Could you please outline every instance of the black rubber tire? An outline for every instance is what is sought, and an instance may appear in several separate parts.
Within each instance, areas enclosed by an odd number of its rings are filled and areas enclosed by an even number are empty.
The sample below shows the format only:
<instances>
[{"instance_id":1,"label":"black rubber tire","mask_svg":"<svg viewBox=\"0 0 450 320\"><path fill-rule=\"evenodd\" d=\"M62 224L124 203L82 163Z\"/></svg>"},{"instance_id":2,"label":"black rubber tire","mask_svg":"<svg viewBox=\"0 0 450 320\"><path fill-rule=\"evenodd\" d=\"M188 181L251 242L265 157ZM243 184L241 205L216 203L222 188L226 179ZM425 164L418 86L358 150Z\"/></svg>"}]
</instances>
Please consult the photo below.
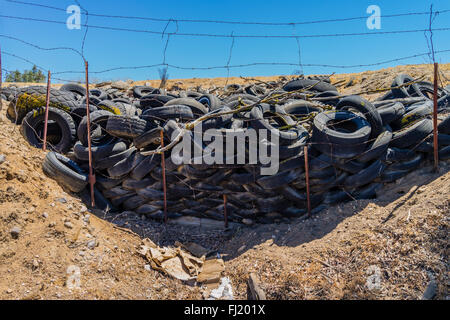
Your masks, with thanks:
<instances>
[{"instance_id":1,"label":"black rubber tire","mask_svg":"<svg viewBox=\"0 0 450 320\"><path fill-rule=\"evenodd\" d=\"M302 172L301 170L296 170L298 171L286 171L270 176L266 176L261 178L257 180L258 185L259 185L266 190L271 190L279 188L287 185L295 180L299 177Z\"/></svg>"},{"instance_id":2,"label":"black rubber tire","mask_svg":"<svg viewBox=\"0 0 450 320\"><path fill-rule=\"evenodd\" d=\"M111 135L119 138L128 139L132 139L137 137L141 135L146 132L149 128L149 123L146 121L137 117L120 116L116 115L111 115L107 122L106 131Z\"/></svg>"},{"instance_id":3,"label":"black rubber tire","mask_svg":"<svg viewBox=\"0 0 450 320\"><path fill-rule=\"evenodd\" d=\"M223 104L222 103L215 95L209 94L204 94L196 99L197 101L206 107L207 107L208 111L204 113L206 113L210 110L211 111L217 110L217 109L221 108Z\"/></svg>"},{"instance_id":4,"label":"black rubber tire","mask_svg":"<svg viewBox=\"0 0 450 320\"><path fill-rule=\"evenodd\" d=\"M440 160L450 160L450 146L448 146L439 150L439 151L438 155Z\"/></svg>"},{"instance_id":5,"label":"black rubber tire","mask_svg":"<svg viewBox=\"0 0 450 320\"><path fill-rule=\"evenodd\" d=\"M79 97L83 97L86 96L86 88L78 84L74 83L68 83L70 84L65 84L62 86L61 86L59 90L64 91L70 92L74 94Z\"/></svg>"},{"instance_id":6,"label":"black rubber tire","mask_svg":"<svg viewBox=\"0 0 450 320\"><path fill-rule=\"evenodd\" d=\"M147 199L147 203L149 201L161 200L163 197L163 192L159 190L152 189L151 187L146 187L148 188L145 188L137 190L137 194Z\"/></svg>"},{"instance_id":7,"label":"black rubber tire","mask_svg":"<svg viewBox=\"0 0 450 320\"><path fill-rule=\"evenodd\" d=\"M224 100L223 99L223 104L226 105L231 104L229 103L240 101L238 100L244 101L246 100L251 102L252 103L259 102L261 99L252 95L246 94L237 94L230 96Z\"/></svg>"},{"instance_id":8,"label":"black rubber tire","mask_svg":"<svg viewBox=\"0 0 450 320\"><path fill-rule=\"evenodd\" d=\"M135 151L128 157L119 162L112 167L107 170L110 177L115 178L124 176L130 173L139 163L143 161L145 157L139 154Z\"/></svg>"},{"instance_id":9,"label":"black rubber tire","mask_svg":"<svg viewBox=\"0 0 450 320\"><path fill-rule=\"evenodd\" d=\"M304 117L308 116L313 113L318 113L316 114L323 112L323 109L316 106L315 107L313 103L306 101L296 101L288 103L280 107L283 111L292 116L299 117Z\"/></svg>"},{"instance_id":10,"label":"black rubber tire","mask_svg":"<svg viewBox=\"0 0 450 320\"><path fill-rule=\"evenodd\" d=\"M393 122L392 123L392 127L396 129L400 129L405 127L416 121L432 115L433 113L433 108L431 104L425 103L426 104L422 104L418 105L404 114L401 118Z\"/></svg>"},{"instance_id":11,"label":"black rubber tire","mask_svg":"<svg viewBox=\"0 0 450 320\"><path fill-rule=\"evenodd\" d=\"M113 155L121 153L127 150L127 146L124 142L120 141L114 141L106 145L92 146L91 148L93 161L97 161ZM77 159L83 161L89 161L88 147L84 146L81 142L77 142L74 146L74 152Z\"/></svg>"},{"instance_id":12,"label":"black rubber tire","mask_svg":"<svg viewBox=\"0 0 450 320\"><path fill-rule=\"evenodd\" d=\"M146 198L139 196L135 196L131 198L130 198L123 202L123 206L125 210L133 210L147 203L147 202Z\"/></svg>"},{"instance_id":13,"label":"black rubber tire","mask_svg":"<svg viewBox=\"0 0 450 320\"><path fill-rule=\"evenodd\" d=\"M98 110L90 114L91 138L91 145L102 145L107 144L116 139L108 134L102 134L106 129L107 122L111 114L110 112L103 110ZM80 123L78 127L77 134L79 140L84 146L88 146L87 123L87 117L85 116Z\"/></svg>"},{"instance_id":14,"label":"black rubber tire","mask_svg":"<svg viewBox=\"0 0 450 320\"><path fill-rule=\"evenodd\" d=\"M376 161L368 167L357 174L348 177L344 182L344 186L348 188L354 188L362 186L370 183L380 176L387 166L380 161L380 160Z\"/></svg>"},{"instance_id":15,"label":"black rubber tire","mask_svg":"<svg viewBox=\"0 0 450 320\"><path fill-rule=\"evenodd\" d=\"M447 116L444 120L439 123L438 128L438 132L441 133L446 134L450 134L450 116Z\"/></svg>"},{"instance_id":16,"label":"black rubber tire","mask_svg":"<svg viewBox=\"0 0 450 320\"><path fill-rule=\"evenodd\" d=\"M50 139L50 132L47 133L48 149L61 153L65 153L69 151L73 144L76 134L76 128L75 123L72 118L67 112L49 106L48 115L48 120L53 122L59 129L59 133L55 140L59 140L59 141L52 143L52 139ZM45 108L40 108L29 112L23 120L22 125L22 132L26 140L33 146L37 148L42 148L45 122Z\"/></svg>"},{"instance_id":17,"label":"black rubber tire","mask_svg":"<svg viewBox=\"0 0 450 320\"><path fill-rule=\"evenodd\" d=\"M371 127L371 131L370 138L374 138L378 137L383 130L383 122L381 117L377 109L373 105L373 104L361 97L353 95L354 96L349 96L340 100L336 106L336 110L342 110L355 109L362 114L364 118L366 118L369 123Z\"/></svg>"},{"instance_id":18,"label":"black rubber tire","mask_svg":"<svg viewBox=\"0 0 450 320\"><path fill-rule=\"evenodd\" d=\"M103 195L107 198L114 198L132 195L133 195L137 194L132 190L128 190L123 188L119 186L115 187L114 187L108 190L103 191Z\"/></svg>"},{"instance_id":19,"label":"black rubber tire","mask_svg":"<svg viewBox=\"0 0 450 320\"><path fill-rule=\"evenodd\" d=\"M108 177L100 175L96 175L96 184L104 190L108 190L113 188L121 184L127 178L123 177L119 178L120 179L115 179Z\"/></svg>"},{"instance_id":20,"label":"black rubber tire","mask_svg":"<svg viewBox=\"0 0 450 320\"><path fill-rule=\"evenodd\" d=\"M270 124L264 117L264 110L263 106L256 106L250 111L251 125L253 129L259 130L263 129L272 132L276 132L278 135L280 145L281 144L290 144L298 140L303 131L299 129L294 128L286 131L279 130L275 127ZM280 109L277 117L287 125L291 125L295 124L292 118L287 115L282 113L284 112Z\"/></svg>"},{"instance_id":21,"label":"black rubber tire","mask_svg":"<svg viewBox=\"0 0 450 320\"><path fill-rule=\"evenodd\" d=\"M157 107L150 109L144 111L141 116L142 119L151 120L161 120L178 119L189 120L196 119L190 107L182 105L170 105L172 106Z\"/></svg>"},{"instance_id":22,"label":"black rubber tire","mask_svg":"<svg viewBox=\"0 0 450 320\"><path fill-rule=\"evenodd\" d=\"M386 130L379 135L373 143L369 146L367 150L362 153L361 155L357 156L356 160L362 163L366 163L379 158L387 152L388 148L393 136L392 132Z\"/></svg>"},{"instance_id":23,"label":"black rubber tire","mask_svg":"<svg viewBox=\"0 0 450 320\"><path fill-rule=\"evenodd\" d=\"M160 144L161 142L160 133L163 129L162 128L158 126L158 127L152 129L142 134L135 138L134 137L133 143L135 147L139 149L144 148L152 144Z\"/></svg>"},{"instance_id":24,"label":"black rubber tire","mask_svg":"<svg viewBox=\"0 0 450 320\"><path fill-rule=\"evenodd\" d=\"M389 166L389 170L402 171L410 171L415 169L419 167L423 159L423 155L422 154L418 154L412 159L407 161L401 162L396 163Z\"/></svg>"},{"instance_id":25,"label":"black rubber tire","mask_svg":"<svg viewBox=\"0 0 450 320\"><path fill-rule=\"evenodd\" d=\"M122 103L115 102L108 100L104 100L97 104L98 109L102 109L103 110L108 111L116 115L124 115L128 112L127 111Z\"/></svg>"},{"instance_id":26,"label":"black rubber tire","mask_svg":"<svg viewBox=\"0 0 450 320\"><path fill-rule=\"evenodd\" d=\"M375 180L384 183L390 183L395 181L407 175L410 172L407 170L402 170L404 171L396 170L398 171L390 170L388 167L388 169L384 171L380 177Z\"/></svg>"},{"instance_id":27,"label":"black rubber tire","mask_svg":"<svg viewBox=\"0 0 450 320\"><path fill-rule=\"evenodd\" d=\"M146 178L142 180L136 180L129 178L128 178L122 182L122 188L126 189L127 190L132 190L136 191L136 190L145 188L155 183L156 181L152 178Z\"/></svg>"},{"instance_id":28,"label":"black rubber tire","mask_svg":"<svg viewBox=\"0 0 450 320\"><path fill-rule=\"evenodd\" d=\"M122 152L112 155L109 156L105 158L99 159L94 162L94 168L97 170L101 170L108 169L114 166L121 161L131 156L135 150L133 147Z\"/></svg>"},{"instance_id":29,"label":"black rubber tire","mask_svg":"<svg viewBox=\"0 0 450 320\"><path fill-rule=\"evenodd\" d=\"M339 102L339 98L337 98L339 95L340 94L336 91L324 91L326 92L321 92L315 95L314 98L322 98L320 101L321 103L333 106L336 106ZM323 99L323 98L327 98L328 99Z\"/></svg>"},{"instance_id":30,"label":"black rubber tire","mask_svg":"<svg viewBox=\"0 0 450 320\"><path fill-rule=\"evenodd\" d=\"M377 196L377 191L384 186L380 183L372 183L366 187L361 189L354 192L354 197L356 200L371 199L375 199Z\"/></svg>"},{"instance_id":31,"label":"black rubber tire","mask_svg":"<svg viewBox=\"0 0 450 320\"><path fill-rule=\"evenodd\" d=\"M89 102L90 106L91 104L96 106L102 102L103 101L96 96L92 95L90 95L89 98ZM81 101L80 104L86 105L87 100L85 96Z\"/></svg>"},{"instance_id":32,"label":"black rubber tire","mask_svg":"<svg viewBox=\"0 0 450 320\"><path fill-rule=\"evenodd\" d=\"M262 96L266 94L267 90L263 87L262 86L253 84L245 87L244 90L245 93L256 96Z\"/></svg>"},{"instance_id":33,"label":"black rubber tire","mask_svg":"<svg viewBox=\"0 0 450 320\"><path fill-rule=\"evenodd\" d=\"M366 144L369 138L371 131L369 123L363 118L348 112L323 112L315 117L312 137L313 147L329 156L343 158L351 158L362 153L366 148ZM351 133L341 132L328 127L328 122L337 121L340 125L344 125L343 130L346 124L352 126L350 129Z\"/></svg>"},{"instance_id":34,"label":"black rubber tire","mask_svg":"<svg viewBox=\"0 0 450 320\"><path fill-rule=\"evenodd\" d=\"M72 109L69 114L71 115L76 125L76 127L77 129L82 120L86 115L86 106L84 105L85 106L80 106ZM90 113L91 113L98 110L96 106L92 105L89 105L89 107Z\"/></svg>"},{"instance_id":35,"label":"black rubber tire","mask_svg":"<svg viewBox=\"0 0 450 320\"><path fill-rule=\"evenodd\" d=\"M388 148L386 155L384 158L384 161L391 163L393 162L406 161L410 160L416 156L416 153L412 150L406 149L392 148Z\"/></svg>"},{"instance_id":36,"label":"black rubber tire","mask_svg":"<svg viewBox=\"0 0 450 320\"><path fill-rule=\"evenodd\" d=\"M156 154L152 156L148 156L133 169L130 175L131 178L137 180L141 180L146 176L154 169L161 164L161 156Z\"/></svg>"},{"instance_id":37,"label":"black rubber tire","mask_svg":"<svg viewBox=\"0 0 450 320\"><path fill-rule=\"evenodd\" d=\"M100 89L96 88L92 89L90 89L89 92L90 96L94 96L101 100L101 101L106 100L109 98L107 93L104 91Z\"/></svg>"},{"instance_id":38,"label":"black rubber tire","mask_svg":"<svg viewBox=\"0 0 450 320\"><path fill-rule=\"evenodd\" d=\"M414 79L408 75L404 74L399 74L394 80L391 86L391 90L394 97L395 98L406 98L411 96L411 92L417 94L418 96L420 91L416 83L406 87L396 88L395 88L405 83L414 81Z\"/></svg>"},{"instance_id":39,"label":"black rubber tire","mask_svg":"<svg viewBox=\"0 0 450 320\"><path fill-rule=\"evenodd\" d=\"M56 181L61 185L71 191L76 193L81 191L87 186L88 182L88 177L78 165L73 161L67 158L60 154L53 152L49 152L46 156L43 163L43 170L46 175Z\"/></svg>"},{"instance_id":40,"label":"black rubber tire","mask_svg":"<svg viewBox=\"0 0 450 320\"><path fill-rule=\"evenodd\" d=\"M16 121L16 110L17 112L17 123L20 124L25 116L34 109L46 106L46 98L47 92L46 87L40 86L32 86L19 89L16 97L11 102L7 110L7 115L12 121ZM50 89L49 106L55 108L68 112L70 112L74 108L78 106L78 102L73 94L66 91L62 91L55 89Z\"/></svg>"},{"instance_id":41,"label":"black rubber tire","mask_svg":"<svg viewBox=\"0 0 450 320\"><path fill-rule=\"evenodd\" d=\"M203 104L192 98L179 98L171 100L165 104L165 106L180 105L184 105L190 107L194 115L200 116L205 114L209 112L209 109L203 105Z\"/></svg>"},{"instance_id":42,"label":"black rubber tire","mask_svg":"<svg viewBox=\"0 0 450 320\"><path fill-rule=\"evenodd\" d=\"M157 89L152 87L146 86L137 86L132 89L134 98L136 98L141 99L141 98L150 94L153 94Z\"/></svg>"},{"instance_id":43,"label":"black rubber tire","mask_svg":"<svg viewBox=\"0 0 450 320\"><path fill-rule=\"evenodd\" d=\"M349 194L348 192L342 191L332 191L327 193L323 202L324 204L329 205L334 205L352 200L352 198Z\"/></svg>"},{"instance_id":44,"label":"black rubber tire","mask_svg":"<svg viewBox=\"0 0 450 320\"><path fill-rule=\"evenodd\" d=\"M397 102L397 103L385 105L377 109L382 119L383 125L387 125L397 120L403 116L406 112L406 110L403 104L399 102Z\"/></svg>"},{"instance_id":45,"label":"black rubber tire","mask_svg":"<svg viewBox=\"0 0 450 320\"><path fill-rule=\"evenodd\" d=\"M407 148L411 146L420 144L433 130L433 124L432 120L428 119L424 119L415 123L410 126L395 132L394 133L393 138L390 144L391 147L403 148L403 149Z\"/></svg>"},{"instance_id":46,"label":"black rubber tire","mask_svg":"<svg viewBox=\"0 0 450 320\"><path fill-rule=\"evenodd\" d=\"M155 94L151 94L141 98L140 102L140 106L144 109L149 108L158 108L163 106L169 101L174 99L174 97L169 96L165 95Z\"/></svg>"},{"instance_id":47,"label":"black rubber tire","mask_svg":"<svg viewBox=\"0 0 450 320\"><path fill-rule=\"evenodd\" d=\"M310 88L308 91L322 92L331 91L338 91L336 87L327 82L321 81L322 80L301 79L297 79L299 80L294 80L287 83L282 89L288 92L289 92Z\"/></svg>"}]
</instances>

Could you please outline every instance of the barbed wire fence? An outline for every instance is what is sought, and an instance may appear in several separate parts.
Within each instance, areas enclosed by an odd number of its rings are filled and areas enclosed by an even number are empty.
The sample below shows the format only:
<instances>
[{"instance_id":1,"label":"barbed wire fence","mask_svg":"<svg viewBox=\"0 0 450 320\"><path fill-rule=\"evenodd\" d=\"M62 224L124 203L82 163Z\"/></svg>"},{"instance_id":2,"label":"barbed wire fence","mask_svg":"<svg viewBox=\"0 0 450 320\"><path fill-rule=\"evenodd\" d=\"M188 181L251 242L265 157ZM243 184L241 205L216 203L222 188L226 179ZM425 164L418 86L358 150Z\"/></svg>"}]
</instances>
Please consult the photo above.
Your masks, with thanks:
<instances>
[{"instance_id":1,"label":"barbed wire fence","mask_svg":"<svg viewBox=\"0 0 450 320\"><path fill-rule=\"evenodd\" d=\"M313 25L329 23L341 23L360 20L367 20L367 16L333 19L290 22L268 22L236 21L162 18L131 16L109 15L88 12L79 1L74 1L80 7L86 23L79 25L85 29L79 49L71 47L44 47L12 35L0 34L0 38L20 43L26 46L46 52L65 52L80 57L83 62L83 68L79 70L72 70L52 71L27 57L7 51L3 51L4 45L0 46L0 87L2 84L3 76L15 71L6 68L2 56L20 60L35 66L42 71L52 75L52 79L62 82L74 82L74 78L68 79L63 76L86 76L86 89L89 88L89 75L101 75L116 71L163 68L166 76L169 68L181 70L199 71L214 70L224 70L226 74L226 86L229 81L231 69L239 69L251 67L276 66L286 66L296 68L298 76L303 76L305 67L317 67L343 70L381 66L418 58L428 58L429 64L436 64L436 55L450 52L450 49L436 50L433 41L434 33L450 31L450 27L433 28L433 24L438 17L450 12L450 10L433 11L433 5L428 12L414 12L385 15L381 17L391 19L410 16L429 16L428 25L422 29L417 29L382 31L343 33L313 34L299 34L296 27L302 25ZM318 63L305 63L302 53L301 39L310 39L373 36L392 35L404 35L407 34L424 34L428 51L374 62L349 65L338 65ZM88 62L89 52L85 52L86 44L90 29L159 35L164 42L162 53L162 62L153 64L129 66L125 65L117 66L112 66L102 70L92 69L88 71ZM216 38L230 41L229 51L224 65L202 66L186 66L169 63L168 58L169 45L174 37L195 38ZM295 40L297 51L297 62L256 62L231 64L237 39L282 39ZM199 24L251 25L262 26L284 26L292 29L284 34L237 34L233 31L228 34L187 32L180 32L182 23ZM162 31L146 29L116 27L109 25L97 25L89 23L89 17L99 17L111 19L122 19L152 21L166 23ZM0 14L0 19L35 22L41 24L66 25L66 21L51 20L51 19ZM12 0L4 0L17 5L39 7L55 11L66 12L66 9L37 3ZM91 184L91 193L95 181L91 171L89 180ZM171 24L175 27L174 31L168 31ZM442 77L448 80L445 76L441 71ZM316 156L310 158L316 161ZM437 138L436 131L433 138ZM434 144L438 145L435 139Z\"/></svg>"},{"instance_id":2,"label":"barbed wire fence","mask_svg":"<svg viewBox=\"0 0 450 320\"><path fill-rule=\"evenodd\" d=\"M340 69L344 70L380 66L410 60L416 58L429 58L430 63L434 63L436 54L449 53L450 49L436 50L432 43L434 33L450 31L450 27L436 28L432 26L437 17L450 12L450 9L434 11L432 5L429 12L411 12L380 16L384 19L392 19L411 16L429 16L429 24L423 29L418 29L345 33L313 34L299 34L296 27L302 25L313 25L329 23L341 23L360 20L367 20L368 16L305 21L283 22L228 21L218 20L182 19L171 18L167 19L149 17L114 15L110 15L88 12L78 0L74 1L81 10L81 15L86 18L84 23L79 25L85 29L79 49L71 47L58 47L46 48L11 35L0 34L0 38L16 41L28 46L44 51L71 51L81 57L84 65L87 60L89 53L84 51L89 29L95 29L160 35L162 39L166 38L162 54L162 62L153 64L132 66L114 66L101 70L96 69L91 62L93 69L89 72L93 75L100 75L115 71L161 68L198 71L217 70L223 69L226 73L227 83L230 76L230 70L252 67L277 66L299 68L294 73L303 76L305 67L318 68ZM301 39L311 39L342 37L350 37L411 34L413 33L421 33L425 35L428 51L420 53L379 61L349 65L339 65L320 63L305 63L302 58ZM169 44L174 37L195 38L213 38L230 39L230 50L224 65L202 66L186 66L170 63L168 59ZM296 42L298 53L298 62L256 62L231 64L236 43L236 39L291 39ZM291 28L290 34L237 34L233 31L228 34L202 33L194 33L180 32L180 23L198 24L202 25L206 24L244 25L269 26L283 26ZM165 23L164 29L160 31L145 29L134 29L117 27L110 25L97 25L89 23L89 17L99 17L111 19L152 21ZM33 17L23 17L12 15L1 14L0 18L8 20L25 20L42 24L54 24L65 25L67 21L62 21ZM38 3L12 0L3 0L21 6L38 7L54 11L66 12L65 8L56 7ZM3 50L3 55L15 58L34 65L40 66L29 58ZM84 75L84 67L80 70L51 71L53 75ZM69 82L75 79L53 78L58 81ZM39 66L40 70L48 72L50 68ZM167 31L172 24L176 27L175 31ZM3 66L4 71L10 73L8 69Z\"/></svg>"}]
</instances>

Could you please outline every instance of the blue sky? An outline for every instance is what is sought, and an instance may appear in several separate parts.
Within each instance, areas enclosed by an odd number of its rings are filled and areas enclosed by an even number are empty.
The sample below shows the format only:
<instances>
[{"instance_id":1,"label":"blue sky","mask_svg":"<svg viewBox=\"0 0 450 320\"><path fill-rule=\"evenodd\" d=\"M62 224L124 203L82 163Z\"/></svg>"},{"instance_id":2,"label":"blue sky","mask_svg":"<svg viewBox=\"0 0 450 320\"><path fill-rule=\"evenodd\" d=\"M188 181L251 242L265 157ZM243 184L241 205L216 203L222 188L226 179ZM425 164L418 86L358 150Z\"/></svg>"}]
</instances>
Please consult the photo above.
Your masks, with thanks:
<instances>
[{"instance_id":1,"label":"blue sky","mask_svg":"<svg viewBox=\"0 0 450 320\"><path fill-rule=\"evenodd\" d=\"M110 15L120 15L180 19L274 22L295 22L367 16L366 10L369 5L379 5L382 15L428 11L432 2L435 10L450 9L450 2L446 0L425 1L421 0L396 1L382 0L301 1L297 0L276 1L272 0L180 1L97 0L93 1L79 0L80 4L91 13ZM413 33L325 38L300 38L301 60L303 64L352 65L373 63L428 52L427 42L423 33ZM95 29L91 28L87 34L84 51L92 72L122 66L135 66L157 64L163 62L163 53L167 37L149 34ZM282 35L298 35L377 32L366 28L366 20L349 21L291 26L238 25L193 23L178 22L178 32L183 33ZM216 38L172 36L166 50L166 62L173 65L193 67L227 66L232 38ZM46 47L72 47L80 50L85 30L68 30L65 25L12 19L0 17L0 34L4 34ZM230 65L265 62L299 63L298 46L295 39L235 38ZM53 72L83 70L82 60L75 54L65 51L42 51L12 40L0 37L1 50L26 58ZM56 20L64 23L68 16L65 12L20 4L0 0L0 15ZM139 20L116 19L90 16L87 24L101 26L162 31L168 23ZM406 17L382 18L381 31L420 29L428 28L429 15L416 15ZM299 69L299 66L255 66L230 70L230 76L256 76L290 74ZM138 80L159 78L158 68L132 70L122 70L90 76L96 80L115 79L131 79ZM378 69L399 64L430 63L429 57L421 57L380 66L346 69L315 67L303 67L304 74L356 72L369 69ZM169 68L170 78L215 77L227 76L227 69L207 70L181 70ZM441 31L434 34L435 51L450 49L450 31ZM3 67L9 70L30 68L30 64L8 55L2 55ZM63 8L76 3L72 0L22 0ZM433 25L434 28L450 28L450 11L437 17ZM436 55L439 63L449 62L450 52ZM66 79L82 79L82 74L66 74L57 76ZM167 27L167 32L175 32L176 24L172 22ZM86 23L86 17L82 16L82 24Z\"/></svg>"}]
</instances>

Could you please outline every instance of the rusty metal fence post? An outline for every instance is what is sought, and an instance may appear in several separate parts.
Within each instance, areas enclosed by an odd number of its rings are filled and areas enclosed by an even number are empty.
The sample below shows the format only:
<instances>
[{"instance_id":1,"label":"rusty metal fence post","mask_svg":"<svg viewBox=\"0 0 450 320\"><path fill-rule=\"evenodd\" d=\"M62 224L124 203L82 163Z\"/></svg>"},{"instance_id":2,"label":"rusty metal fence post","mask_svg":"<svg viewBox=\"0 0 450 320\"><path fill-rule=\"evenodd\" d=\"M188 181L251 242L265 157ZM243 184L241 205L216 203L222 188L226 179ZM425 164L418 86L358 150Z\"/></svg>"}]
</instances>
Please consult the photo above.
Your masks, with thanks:
<instances>
[{"instance_id":1,"label":"rusty metal fence post","mask_svg":"<svg viewBox=\"0 0 450 320\"><path fill-rule=\"evenodd\" d=\"M2 56L1 45L0 48L0 93L2 89L2 80L3 74L2 69L3 71L2 66ZM3 101L0 97L0 110L4 109L3 108Z\"/></svg>"},{"instance_id":2,"label":"rusty metal fence post","mask_svg":"<svg viewBox=\"0 0 450 320\"><path fill-rule=\"evenodd\" d=\"M227 195L225 194L223 195L224 209L224 219L225 229L229 228L228 227L228 222L227 205Z\"/></svg>"},{"instance_id":3,"label":"rusty metal fence post","mask_svg":"<svg viewBox=\"0 0 450 320\"><path fill-rule=\"evenodd\" d=\"M167 194L166 181L165 162L165 155L163 151L161 154L161 157L162 173L163 183L164 203L164 223L167 224ZM161 130L160 135L161 144L161 148L164 148L164 134L163 130Z\"/></svg>"},{"instance_id":4,"label":"rusty metal fence post","mask_svg":"<svg viewBox=\"0 0 450 320\"><path fill-rule=\"evenodd\" d=\"M437 122L438 104L438 99L437 95L438 91L438 63L434 63L434 87L433 100L434 104L433 113L433 133L434 155L434 169L437 173L438 169L439 162L438 147L438 126Z\"/></svg>"},{"instance_id":5,"label":"rusty metal fence post","mask_svg":"<svg viewBox=\"0 0 450 320\"><path fill-rule=\"evenodd\" d=\"M45 119L44 125L44 129L43 146L43 151L45 152L47 149L47 141L48 123L49 103L50 97L51 77L51 73L49 70L48 73L47 85L46 100Z\"/></svg>"},{"instance_id":6,"label":"rusty metal fence post","mask_svg":"<svg viewBox=\"0 0 450 320\"><path fill-rule=\"evenodd\" d=\"M89 181L90 187L91 203L92 207L95 207L95 202L94 185L96 181L95 176L93 172L92 149L91 144L91 138L90 119L89 96L89 89L88 66L88 61L85 61L86 86L86 105L87 127L88 146L89 164Z\"/></svg>"},{"instance_id":7,"label":"rusty metal fence post","mask_svg":"<svg viewBox=\"0 0 450 320\"><path fill-rule=\"evenodd\" d=\"M304 150L305 166L306 185L307 197L307 203L308 215L310 218L311 214L310 193L309 176L309 170L308 151L308 146L304 146Z\"/></svg>"}]
</instances>

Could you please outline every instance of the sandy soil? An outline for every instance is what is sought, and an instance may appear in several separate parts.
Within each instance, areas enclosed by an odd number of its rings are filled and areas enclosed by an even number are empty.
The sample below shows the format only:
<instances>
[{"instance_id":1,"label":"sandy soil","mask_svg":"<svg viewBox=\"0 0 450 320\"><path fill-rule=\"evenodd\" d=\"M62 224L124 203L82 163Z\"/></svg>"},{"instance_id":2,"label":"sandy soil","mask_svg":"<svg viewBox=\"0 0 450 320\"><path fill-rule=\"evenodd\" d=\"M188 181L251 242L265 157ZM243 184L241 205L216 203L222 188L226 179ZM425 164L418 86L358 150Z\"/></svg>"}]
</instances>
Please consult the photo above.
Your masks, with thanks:
<instances>
[{"instance_id":1,"label":"sandy soil","mask_svg":"<svg viewBox=\"0 0 450 320\"><path fill-rule=\"evenodd\" d=\"M29 146L19 133L19 129L5 118L5 105L0 115L0 286L0 299L203 299L204 288L188 285L145 267L148 262L137 253L143 235L162 245L173 245L175 240L196 242L212 250L217 250L225 260L225 275L231 279L236 299L247 298L247 280L250 272L256 272L269 299L421 299L428 286L438 299L448 299L448 242L450 207L450 163L441 163L440 173L433 173L429 165L404 178L400 182L385 186L377 200L355 201L330 208L309 219L296 220L289 224L255 226L236 230L231 233L179 228L136 219L125 222L118 217L110 217L105 221L101 213L87 212L78 196L67 193L42 173L41 164L46 153ZM391 82L396 72L405 70L412 75L431 74L431 68L424 66L412 66L353 75L333 75L333 82L345 81L344 86L354 77L354 84L341 91L359 92ZM450 65L446 65L443 76L450 78ZM210 80L194 79L207 88ZM374 287L366 283L371 279L377 280L379 285ZM139 227L142 221L147 228ZM231 84L239 79L229 79ZM220 82L211 82L218 87Z\"/></svg>"}]
</instances>

